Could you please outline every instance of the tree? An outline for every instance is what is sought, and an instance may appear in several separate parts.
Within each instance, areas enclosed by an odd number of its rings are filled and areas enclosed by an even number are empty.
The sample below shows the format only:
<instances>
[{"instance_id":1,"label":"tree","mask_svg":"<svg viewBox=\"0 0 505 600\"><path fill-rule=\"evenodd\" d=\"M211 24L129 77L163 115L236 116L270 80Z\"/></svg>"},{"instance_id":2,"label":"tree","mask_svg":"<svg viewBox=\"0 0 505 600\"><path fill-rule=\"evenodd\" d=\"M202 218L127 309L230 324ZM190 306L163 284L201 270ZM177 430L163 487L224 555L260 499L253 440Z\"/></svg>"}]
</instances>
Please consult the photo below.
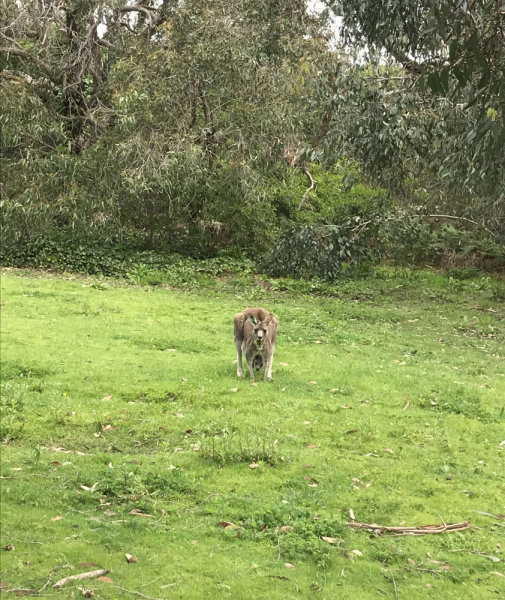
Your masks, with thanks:
<instances>
[{"instance_id":1,"label":"tree","mask_svg":"<svg viewBox=\"0 0 505 600\"><path fill-rule=\"evenodd\" d=\"M433 188L449 190L453 198L464 199L464 205L492 220L497 231L502 231L505 224L505 155L503 148L505 141L505 13L500 2L493 0L472 1L460 0L382 0L371 2L364 0L343 0L339 2L328 1L328 6L343 17L343 41L363 54L341 76L339 87L341 91L333 106L342 123L334 122L332 140L345 150L358 157L365 168L395 190L404 189L407 182L421 178Z\"/></svg>"},{"instance_id":2,"label":"tree","mask_svg":"<svg viewBox=\"0 0 505 600\"><path fill-rule=\"evenodd\" d=\"M38 236L52 228L71 227L115 238L124 227L144 232L150 245L165 243L195 251L221 244L257 247L266 244L272 232L272 207L267 195L266 173L271 166L316 136L322 115L316 110L308 114L304 101L312 95L312 80L327 46L320 18L308 15L304 0L254 1L196 0L126 4L113 0L57 0L50 2L4 0L0 34L4 48L3 127L4 218L11 235Z\"/></svg>"}]
</instances>

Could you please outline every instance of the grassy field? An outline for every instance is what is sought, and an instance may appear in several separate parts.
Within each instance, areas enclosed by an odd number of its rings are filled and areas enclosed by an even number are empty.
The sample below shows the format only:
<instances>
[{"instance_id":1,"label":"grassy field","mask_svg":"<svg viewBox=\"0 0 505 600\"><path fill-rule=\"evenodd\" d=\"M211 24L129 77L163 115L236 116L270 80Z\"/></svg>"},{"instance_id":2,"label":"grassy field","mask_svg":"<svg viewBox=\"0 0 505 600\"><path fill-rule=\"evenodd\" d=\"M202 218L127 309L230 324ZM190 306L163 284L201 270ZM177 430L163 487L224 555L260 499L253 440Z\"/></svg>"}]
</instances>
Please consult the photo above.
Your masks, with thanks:
<instances>
[{"instance_id":1,"label":"grassy field","mask_svg":"<svg viewBox=\"0 0 505 600\"><path fill-rule=\"evenodd\" d=\"M335 298L297 294L297 283L255 285L247 278L226 279L198 289L173 290L94 279L5 270L2 279L2 514L1 587L41 590L40 596L83 597L82 585L98 598L358 599L505 598L505 521L485 514L505 514L505 424L504 304L492 299L493 282L488 279L460 282L427 273L388 271L367 282L351 282L335 289ZM270 308L280 321L273 383L237 380L232 327L233 314L250 305ZM351 513L358 521L390 526L472 522L467 531L415 537L380 535L348 528ZM57 592L51 588L57 579L100 568L109 570L108 579L71 582ZM128 564L124 554L134 555L138 560Z\"/></svg>"}]
</instances>

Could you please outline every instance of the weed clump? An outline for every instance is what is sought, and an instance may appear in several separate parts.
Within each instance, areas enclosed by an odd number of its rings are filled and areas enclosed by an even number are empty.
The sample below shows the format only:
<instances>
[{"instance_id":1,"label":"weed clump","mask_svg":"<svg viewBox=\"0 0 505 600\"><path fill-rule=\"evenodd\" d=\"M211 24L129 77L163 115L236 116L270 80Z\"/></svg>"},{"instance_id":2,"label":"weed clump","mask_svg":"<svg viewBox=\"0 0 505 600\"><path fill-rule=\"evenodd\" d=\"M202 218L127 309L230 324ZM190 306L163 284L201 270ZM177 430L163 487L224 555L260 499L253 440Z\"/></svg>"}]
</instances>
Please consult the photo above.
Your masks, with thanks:
<instances>
[{"instance_id":1,"label":"weed clump","mask_svg":"<svg viewBox=\"0 0 505 600\"><path fill-rule=\"evenodd\" d=\"M1 410L0 431L0 441L6 443L22 437L25 421L22 415L24 408L24 396L26 392L27 386L14 385L11 381L6 381L1 383L0 392L0 406Z\"/></svg>"},{"instance_id":2,"label":"weed clump","mask_svg":"<svg viewBox=\"0 0 505 600\"><path fill-rule=\"evenodd\" d=\"M200 452L203 457L224 466L229 463L254 462L263 462L269 465L278 464L279 460L285 462L284 457L279 457L278 442L273 432L266 431L256 427L245 431L241 430L234 426L228 426L208 433L200 439Z\"/></svg>"},{"instance_id":3,"label":"weed clump","mask_svg":"<svg viewBox=\"0 0 505 600\"><path fill-rule=\"evenodd\" d=\"M320 568L327 568L331 565L332 548L340 547L345 543L343 538L347 533L345 523L334 518L326 518L316 514L309 506L298 506L284 499L281 503L273 505L266 505L264 509L248 516L244 516L241 521L241 539L259 542L267 541L275 547L279 558L287 560L307 560L313 562Z\"/></svg>"}]
</instances>

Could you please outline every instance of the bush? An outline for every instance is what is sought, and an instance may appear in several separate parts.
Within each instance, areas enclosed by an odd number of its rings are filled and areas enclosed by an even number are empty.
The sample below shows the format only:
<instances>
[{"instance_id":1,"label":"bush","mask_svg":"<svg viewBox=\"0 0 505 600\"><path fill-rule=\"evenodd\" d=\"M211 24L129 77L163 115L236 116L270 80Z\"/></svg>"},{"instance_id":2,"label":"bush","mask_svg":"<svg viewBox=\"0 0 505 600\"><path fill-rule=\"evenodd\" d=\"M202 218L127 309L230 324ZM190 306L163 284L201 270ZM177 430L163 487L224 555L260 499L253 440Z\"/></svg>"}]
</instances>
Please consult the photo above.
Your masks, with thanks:
<instances>
[{"instance_id":1,"label":"bush","mask_svg":"<svg viewBox=\"0 0 505 600\"><path fill-rule=\"evenodd\" d=\"M41 239L34 242L22 241L10 246L3 245L0 251L0 260L4 266L39 268L51 268L56 270L114 277L127 277L136 283L151 285L167 284L174 285L204 283L205 278L212 277L232 271L238 271L248 273L252 271L254 264L252 260L241 257L235 250L230 253L222 252L207 260L199 260L164 251L142 250L134 246L106 245L94 241L74 240L61 237L57 239Z\"/></svg>"},{"instance_id":2,"label":"bush","mask_svg":"<svg viewBox=\"0 0 505 600\"><path fill-rule=\"evenodd\" d=\"M368 273L370 264L382 255L385 249L379 235L379 219L369 222L357 216L340 225L296 226L286 228L275 243L269 254L264 258L263 267L267 274L274 277L317 278L328 281L334 281L344 275L354 275Z\"/></svg>"}]
</instances>

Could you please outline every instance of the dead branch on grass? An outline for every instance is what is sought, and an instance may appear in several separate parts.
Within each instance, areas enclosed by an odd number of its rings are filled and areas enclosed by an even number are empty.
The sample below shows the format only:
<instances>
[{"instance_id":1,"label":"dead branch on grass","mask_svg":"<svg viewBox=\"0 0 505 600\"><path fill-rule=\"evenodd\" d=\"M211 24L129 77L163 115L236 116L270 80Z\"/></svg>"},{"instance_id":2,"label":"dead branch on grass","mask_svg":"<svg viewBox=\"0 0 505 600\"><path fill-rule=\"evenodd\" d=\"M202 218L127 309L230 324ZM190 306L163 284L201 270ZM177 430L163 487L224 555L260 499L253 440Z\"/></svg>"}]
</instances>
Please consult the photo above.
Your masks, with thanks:
<instances>
[{"instance_id":1,"label":"dead branch on grass","mask_svg":"<svg viewBox=\"0 0 505 600\"><path fill-rule=\"evenodd\" d=\"M378 533L388 532L397 535L417 535L438 534L446 532L453 532L466 530L470 528L470 521L465 521L461 523L437 525L430 525L414 527L394 527L382 526L374 524L369 524L358 522L349 522L346 524L350 527L365 529Z\"/></svg>"},{"instance_id":2,"label":"dead branch on grass","mask_svg":"<svg viewBox=\"0 0 505 600\"><path fill-rule=\"evenodd\" d=\"M101 570L96 570L91 572L87 572L76 575L70 576L62 579L56 582L52 587L54 589L58 589L64 585L70 582L86 579L95 578L107 575L111 571L109 570L99 569Z\"/></svg>"}]
</instances>

